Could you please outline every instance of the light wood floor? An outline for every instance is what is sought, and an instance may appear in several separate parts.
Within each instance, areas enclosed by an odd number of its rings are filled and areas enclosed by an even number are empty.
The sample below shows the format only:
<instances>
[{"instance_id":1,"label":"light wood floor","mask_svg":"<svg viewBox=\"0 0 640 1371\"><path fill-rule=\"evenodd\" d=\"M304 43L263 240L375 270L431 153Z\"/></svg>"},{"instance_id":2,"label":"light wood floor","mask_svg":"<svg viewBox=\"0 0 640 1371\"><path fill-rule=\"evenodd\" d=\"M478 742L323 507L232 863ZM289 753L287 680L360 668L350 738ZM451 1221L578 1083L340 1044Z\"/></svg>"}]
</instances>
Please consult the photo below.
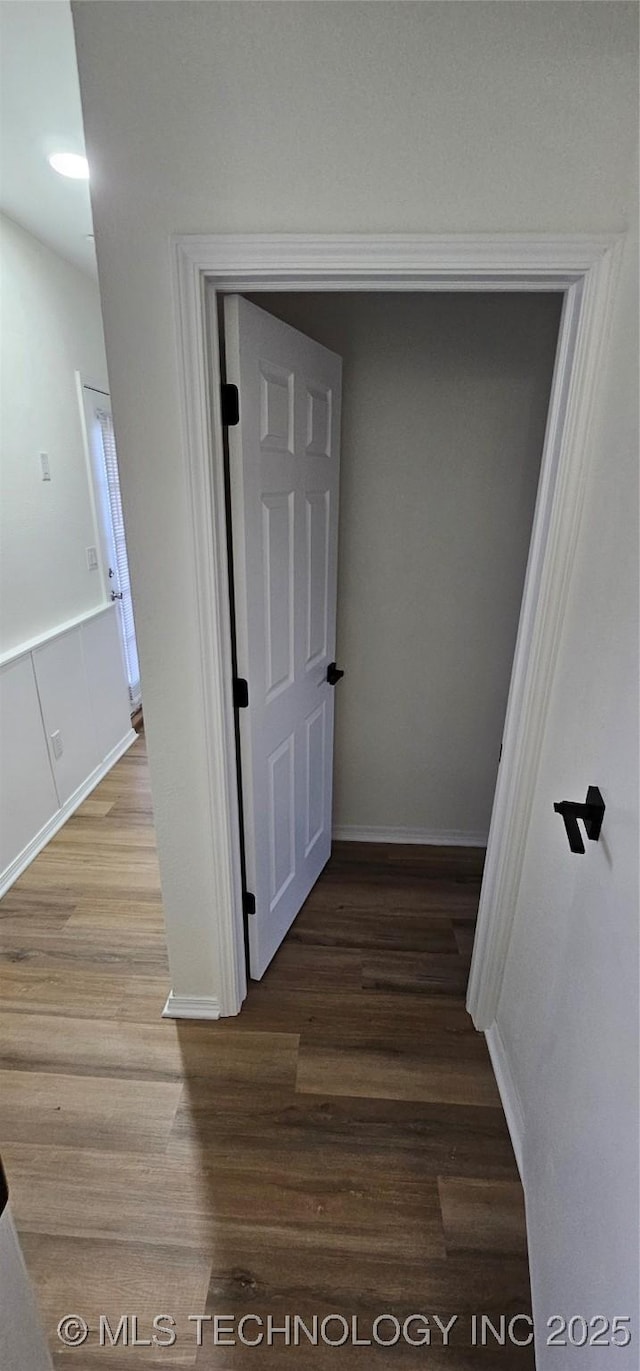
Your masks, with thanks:
<instances>
[{"instance_id":1,"label":"light wood floor","mask_svg":"<svg viewBox=\"0 0 640 1371\"><path fill-rule=\"evenodd\" d=\"M146 757L142 736L6 896L0 908L0 1149L8 1174L13 1211L58 1368L126 1370L140 1365L205 1369L346 1367L506 1371L534 1366L531 1350L471 1348L470 1313L510 1316L530 1309L522 1192L484 1041L474 1030L463 1006L480 878L479 852L337 844L335 854L262 983L253 986L240 1017L215 1024L162 1022L160 1013L169 989ZM200 1351L186 1316L201 1313L272 1316L357 1315L362 1338L378 1314L460 1316L445 1350L436 1336L432 1346L301 1346L214 1347L207 1326ZM97 1348L95 1330L100 1312L116 1325L121 1313L139 1314L142 1337L154 1313L171 1313L179 1320L174 1348ZM93 1330L82 1349L63 1349L54 1330L64 1314L82 1314Z\"/></svg>"}]
</instances>

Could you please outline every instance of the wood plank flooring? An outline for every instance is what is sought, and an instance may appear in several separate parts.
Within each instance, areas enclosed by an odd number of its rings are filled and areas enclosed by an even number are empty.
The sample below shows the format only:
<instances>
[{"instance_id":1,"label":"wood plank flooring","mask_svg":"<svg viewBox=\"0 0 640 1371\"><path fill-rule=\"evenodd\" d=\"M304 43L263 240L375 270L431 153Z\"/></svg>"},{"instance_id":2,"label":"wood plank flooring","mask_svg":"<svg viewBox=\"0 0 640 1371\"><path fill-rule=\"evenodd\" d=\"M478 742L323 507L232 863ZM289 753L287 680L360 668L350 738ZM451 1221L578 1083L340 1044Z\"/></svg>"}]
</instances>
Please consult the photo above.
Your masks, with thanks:
<instances>
[{"instance_id":1,"label":"wood plank flooring","mask_svg":"<svg viewBox=\"0 0 640 1371\"><path fill-rule=\"evenodd\" d=\"M334 856L261 984L253 985L240 1017L215 1024L162 1021L160 1015L169 987L145 747L143 735L6 896L0 907L0 1149L8 1174L12 1206L57 1368L193 1367L197 1371L329 1367L517 1371L534 1366L531 1348L473 1346L470 1318L531 1312L521 1186L484 1041L463 1009L483 855L475 850L336 844ZM280 1326L297 1314L313 1332L313 1319L342 1314L365 1340L379 1314L403 1320L417 1312L431 1319L432 1345L314 1345L300 1332L298 1347L285 1348L283 1333L254 1346L213 1344L212 1324L204 1324L201 1348L187 1315L252 1315ZM149 1337L154 1313L175 1315L177 1339L173 1346L98 1347L96 1330L101 1312L115 1328L121 1315L138 1313L138 1337ZM63 1348L55 1333L58 1320L71 1313L86 1317L91 1333L82 1348ZM458 1317L445 1347L434 1317ZM260 1324L246 1325L247 1338L256 1338ZM390 1339L394 1326L388 1320L379 1335ZM326 1326L335 1340L341 1325Z\"/></svg>"}]
</instances>

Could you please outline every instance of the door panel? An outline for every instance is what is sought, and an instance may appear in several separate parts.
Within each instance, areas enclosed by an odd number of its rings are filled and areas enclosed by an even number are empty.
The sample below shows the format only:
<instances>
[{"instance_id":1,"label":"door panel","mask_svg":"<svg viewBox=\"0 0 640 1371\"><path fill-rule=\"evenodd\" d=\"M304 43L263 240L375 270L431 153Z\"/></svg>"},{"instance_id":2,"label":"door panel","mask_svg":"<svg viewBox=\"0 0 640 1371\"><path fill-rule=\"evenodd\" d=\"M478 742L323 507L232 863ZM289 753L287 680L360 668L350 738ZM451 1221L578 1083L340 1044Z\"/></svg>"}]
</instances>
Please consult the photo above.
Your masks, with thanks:
<instances>
[{"instance_id":1,"label":"door panel","mask_svg":"<svg viewBox=\"0 0 640 1371\"><path fill-rule=\"evenodd\" d=\"M307 614L306 655L305 666L307 670L316 665L318 659L324 657L327 651L328 608L328 582L330 539L330 491L310 491L306 496L306 529L307 547L306 566Z\"/></svg>"},{"instance_id":2,"label":"door panel","mask_svg":"<svg viewBox=\"0 0 640 1371\"><path fill-rule=\"evenodd\" d=\"M271 889L270 910L274 909L288 888L296 873L295 830L295 738L293 732L276 750L268 760L269 774L269 789L268 808L270 824L270 853Z\"/></svg>"},{"instance_id":3,"label":"door panel","mask_svg":"<svg viewBox=\"0 0 640 1371\"><path fill-rule=\"evenodd\" d=\"M238 672L249 684L249 708L239 712L247 885L256 898L256 914L249 916L250 975L260 978L330 855L332 789L334 689L326 680L327 666L335 655L341 361L338 356L238 296L225 299L224 316L227 380L240 391L240 424L229 430L230 478Z\"/></svg>"},{"instance_id":4,"label":"door panel","mask_svg":"<svg viewBox=\"0 0 640 1371\"><path fill-rule=\"evenodd\" d=\"M326 706L324 700L322 704L306 721L306 817L305 856L308 856L316 842L322 837L325 825L325 769L326 747Z\"/></svg>"},{"instance_id":5,"label":"door panel","mask_svg":"<svg viewBox=\"0 0 640 1371\"><path fill-rule=\"evenodd\" d=\"M292 683L294 678L294 498L292 491L262 497L263 518L262 523L264 567L266 698L268 702L278 692Z\"/></svg>"}]
</instances>

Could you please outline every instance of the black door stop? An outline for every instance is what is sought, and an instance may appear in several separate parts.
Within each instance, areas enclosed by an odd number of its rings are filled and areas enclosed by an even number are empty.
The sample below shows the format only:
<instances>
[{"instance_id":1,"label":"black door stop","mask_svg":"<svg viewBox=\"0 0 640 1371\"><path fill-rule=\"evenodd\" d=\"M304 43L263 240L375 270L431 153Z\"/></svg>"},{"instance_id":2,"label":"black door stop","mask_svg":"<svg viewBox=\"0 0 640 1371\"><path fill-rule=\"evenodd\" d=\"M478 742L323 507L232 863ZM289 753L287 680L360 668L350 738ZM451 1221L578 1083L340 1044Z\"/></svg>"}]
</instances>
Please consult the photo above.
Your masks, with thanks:
<instances>
[{"instance_id":1,"label":"black door stop","mask_svg":"<svg viewBox=\"0 0 640 1371\"><path fill-rule=\"evenodd\" d=\"M585 804L565 800L554 804L554 811L560 814L563 818L571 852L580 854L586 853L578 821L582 819L588 839L596 842L600 836L605 806L599 787L589 786Z\"/></svg>"}]
</instances>

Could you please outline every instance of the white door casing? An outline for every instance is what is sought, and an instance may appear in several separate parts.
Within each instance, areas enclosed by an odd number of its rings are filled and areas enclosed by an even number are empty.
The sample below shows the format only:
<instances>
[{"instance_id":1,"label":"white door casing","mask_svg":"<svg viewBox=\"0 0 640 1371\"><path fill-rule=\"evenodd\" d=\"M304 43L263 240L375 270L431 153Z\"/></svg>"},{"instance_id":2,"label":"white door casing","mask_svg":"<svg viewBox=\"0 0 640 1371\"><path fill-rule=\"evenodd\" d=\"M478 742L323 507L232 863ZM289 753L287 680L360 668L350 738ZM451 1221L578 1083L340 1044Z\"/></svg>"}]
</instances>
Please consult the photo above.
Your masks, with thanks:
<instances>
[{"instance_id":1,"label":"white door casing","mask_svg":"<svg viewBox=\"0 0 640 1371\"><path fill-rule=\"evenodd\" d=\"M240 422L228 430L237 663L238 675L248 681L249 705L240 710L241 767L247 888L255 896L255 914L249 914L250 975L260 979L328 859L331 848L334 688L327 680L327 668L335 657L341 384L341 358L238 295L224 300L226 379L240 390Z\"/></svg>"},{"instance_id":2,"label":"white door casing","mask_svg":"<svg viewBox=\"0 0 640 1371\"><path fill-rule=\"evenodd\" d=\"M231 643L217 314L218 292L299 290L510 291L562 290L565 298L534 523L484 875L468 1001L476 1027L486 1029L494 1020L512 924L537 773L536 766L574 558L582 499L588 470L593 406L607 345L624 235L586 235L260 235L178 234L173 241L177 367L180 383L182 444L179 452L188 492L195 579L202 734L207 762L206 821L209 840L207 874L215 914L202 937L202 962L211 968L206 992L171 991L164 1013L170 1017L211 1017L238 1013L246 991L242 927L238 813L232 692Z\"/></svg>"}]
</instances>

